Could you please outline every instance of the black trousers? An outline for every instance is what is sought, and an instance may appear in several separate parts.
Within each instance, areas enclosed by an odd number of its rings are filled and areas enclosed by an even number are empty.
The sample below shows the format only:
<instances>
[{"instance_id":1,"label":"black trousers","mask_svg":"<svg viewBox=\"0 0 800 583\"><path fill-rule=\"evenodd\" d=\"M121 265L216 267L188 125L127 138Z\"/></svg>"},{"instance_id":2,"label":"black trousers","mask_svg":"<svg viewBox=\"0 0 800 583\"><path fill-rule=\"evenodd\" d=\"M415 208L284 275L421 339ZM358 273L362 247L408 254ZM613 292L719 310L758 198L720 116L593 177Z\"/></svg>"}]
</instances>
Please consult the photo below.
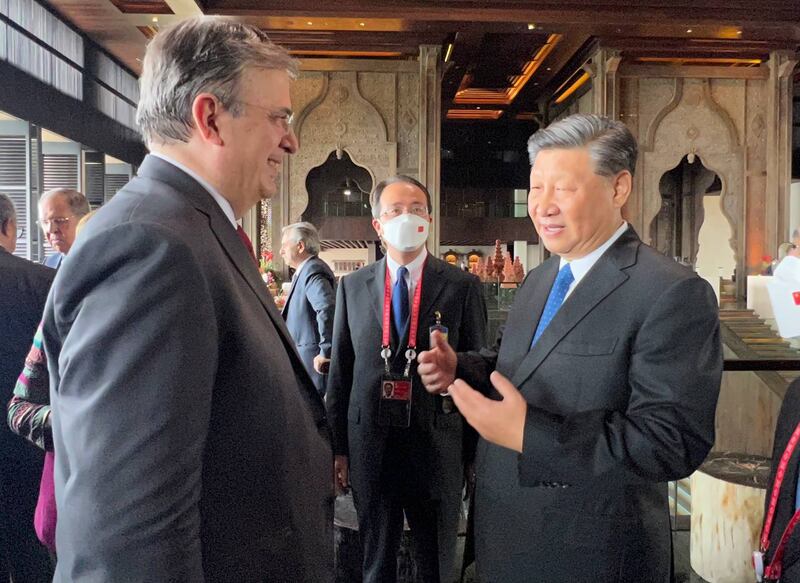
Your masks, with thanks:
<instances>
[{"instance_id":1,"label":"black trousers","mask_svg":"<svg viewBox=\"0 0 800 583\"><path fill-rule=\"evenodd\" d=\"M353 493L358 517L359 531L363 552L363 583L395 583L397 579L397 557L406 518L410 529L412 549L417 569L417 580L427 583L440 583L439 564L439 529L442 507L439 500L432 499L426 488L419 486L425 480L420 476L417 461L420 454L409 431L414 430L392 429L390 433L389 445L383 459L383 467L368 480L359 480L358 488L354 482Z\"/></svg>"},{"instance_id":2,"label":"black trousers","mask_svg":"<svg viewBox=\"0 0 800 583\"><path fill-rule=\"evenodd\" d=\"M37 502L42 469L42 463L26 463L0 458L0 582L5 583L10 579L13 583L51 583L54 571L48 551L38 540L35 533L33 523L35 508Z\"/></svg>"}]
</instances>

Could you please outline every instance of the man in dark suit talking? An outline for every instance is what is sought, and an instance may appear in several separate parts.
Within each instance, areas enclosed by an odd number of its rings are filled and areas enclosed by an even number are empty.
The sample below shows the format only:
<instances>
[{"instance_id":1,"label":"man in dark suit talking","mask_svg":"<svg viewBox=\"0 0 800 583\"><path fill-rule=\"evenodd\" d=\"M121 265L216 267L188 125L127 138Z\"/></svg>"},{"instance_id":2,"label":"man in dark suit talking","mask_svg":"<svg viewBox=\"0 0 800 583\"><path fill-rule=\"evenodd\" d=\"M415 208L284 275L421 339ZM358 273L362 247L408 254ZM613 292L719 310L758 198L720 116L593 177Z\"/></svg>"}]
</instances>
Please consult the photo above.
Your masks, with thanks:
<instances>
[{"instance_id":1,"label":"man in dark suit talking","mask_svg":"<svg viewBox=\"0 0 800 583\"><path fill-rule=\"evenodd\" d=\"M429 394L423 388L416 373L416 351L428 349L431 326L447 329L447 341L456 350L476 350L484 344L486 312L479 280L430 255L425 247L432 210L428 190L413 178L397 175L378 184L372 197L373 226L388 250L385 258L341 279L338 287L331 367L326 398L334 436L336 478L341 488L352 484L364 556L363 569L365 583L393 583L397 574L396 560L405 514L410 528L420 580L429 583L453 581L459 507L463 477L463 420L449 397Z\"/></svg>"},{"instance_id":2,"label":"man in dark suit talking","mask_svg":"<svg viewBox=\"0 0 800 583\"><path fill-rule=\"evenodd\" d=\"M532 167L528 211L543 243L554 256L529 273L517 296L496 349L458 355L441 339L419 357L419 373L431 394L448 390L462 413L482 436L478 446L475 518L477 569L483 583L571 582L669 582L671 545L666 482L689 475L703 460L714 442L714 414L721 380L722 359L717 308L713 289L697 275L643 244L620 212L630 195L637 154L636 141L623 123L596 116L573 115L535 133L528 142Z\"/></svg>"},{"instance_id":3,"label":"man in dark suit talking","mask_svg":"<svg viewBox=\"0 0 800 583\"><path fill-rule=\"evenodd\" d=\"M256 27L218 18L195 18L161 31L149 44L144 58L137 121L150 150L137 175L88 224L58 272L45 312L44 333L48 361L59 365L51 371L56 500L58 509L56 582L260 582L333 581L331 450L323 404L260 277L250 241L237 222L250 207L276 193L282 160L298 148L291 124L290 81L297 71L293 59Z\"/></svg>"}]
</instances>

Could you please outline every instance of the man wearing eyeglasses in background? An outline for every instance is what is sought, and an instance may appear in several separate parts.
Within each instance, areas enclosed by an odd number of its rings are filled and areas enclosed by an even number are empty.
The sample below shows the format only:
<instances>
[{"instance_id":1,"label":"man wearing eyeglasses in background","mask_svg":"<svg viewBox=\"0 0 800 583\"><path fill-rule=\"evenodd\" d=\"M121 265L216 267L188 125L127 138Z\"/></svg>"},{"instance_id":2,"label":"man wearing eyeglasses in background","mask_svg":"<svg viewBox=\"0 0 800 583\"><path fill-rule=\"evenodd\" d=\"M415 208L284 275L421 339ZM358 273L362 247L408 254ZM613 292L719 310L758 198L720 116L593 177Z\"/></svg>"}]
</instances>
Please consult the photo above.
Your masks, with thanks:
<instances>
[{"instance_id":1,"label":"man wearing eyeglasses in background","mask_svg":"<svg viewBox=\"0 0 800 583\"><path fill-rule=\"evenodd\" d=\"M37 222L42 229L49 245L56 253L47 257L43 264L54 269L58 268L63 258L68 252L75 240L77 224L81 217L89 213L90 209L87 199L83 194L75 190L64 188L57 188L45 192L39 200L39 218Z\"/></svg>"},{"instance_id":2,"label":"man wearing eyeglasses in background","mask_svg":"<svg viewBox=\"0 0 800 583\"><path fill-rule=\"evenodd\" d=\"M463 474L463 420L449 397L426 393L416 373L416 352L428 349L431 326L446 327L450 346L477 350L485 343L486 309L478 279L428 254L425 245L431 220L431 200L426 188L413 178L397 175L378 184L372 197L373 227L386 247L387 257L340 280L335 311L332 356L326 398L334 439L336 485L343 490L352 484L363 554L363 579L365 583L391 583L396 581L397 557L403 526L404 511L410 527L420 580L430 583L455 581L454 562Z\"/></svg>"},{"instance_id":3,"label":"man wearing eyeglasses in background","mask_svg":"<svg viewBox=\"0 0 800 583\"><path fill-rule=\"evenodd\" d=\"M43 461L43 453L12 433L6 423L0 421L0 581L12 581L24 583L49 582L52 578L52 568L47 552L37 539L32 525L39 488ZM41 318L45 302L55 271L13 255L18 237L18 232L15 209L10 197L0 193L0 404L10 400L17 376L22 369L31 340Z\"/></svg>"}]
</instances>

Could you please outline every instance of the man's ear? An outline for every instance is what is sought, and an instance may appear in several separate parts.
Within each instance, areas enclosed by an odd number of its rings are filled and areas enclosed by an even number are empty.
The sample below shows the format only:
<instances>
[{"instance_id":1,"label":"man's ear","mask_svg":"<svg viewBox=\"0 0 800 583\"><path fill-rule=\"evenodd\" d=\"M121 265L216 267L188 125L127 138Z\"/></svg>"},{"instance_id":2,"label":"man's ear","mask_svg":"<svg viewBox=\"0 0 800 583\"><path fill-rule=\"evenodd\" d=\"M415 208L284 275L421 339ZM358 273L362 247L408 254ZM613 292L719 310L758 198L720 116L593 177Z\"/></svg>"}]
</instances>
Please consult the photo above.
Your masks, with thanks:
<instances>
[{"instance_id":1,"label":"man's ear","mask_svg":"<svg viewBox=\"0 0 800 583\"><path fill-rule=\"evenodd\" d=\"M372 225L375 231L378 235L378 236L382 238L382 226L379 220L374 218L372 220Z\"/></svg>"},{"instance_id":2,"label":"man's ear","mask_svg":"<svg viewBox=\"0 0 800 583\"><path fill-rule=\"evenodd\" d=\"M192 105L192 116L195 127L198 131L199 136L203 141L217 145L225 145L220 134L219 124L219 120L223 110L222 106L216 97L208 93L202 93L194 98Z\"/></svg>"},{"instance_id":3,"label":"man's ear","mask_svg":"<svg viewBox=\"0 0 800 583\"><path fill-rule=\"evenodd\" d=\"M614 207L621 209L627 201L632 191L632 176L630 172L625 170L617 174L612 180L612 187L614 191L613 198Z\"/></svg>"}]
</instances>

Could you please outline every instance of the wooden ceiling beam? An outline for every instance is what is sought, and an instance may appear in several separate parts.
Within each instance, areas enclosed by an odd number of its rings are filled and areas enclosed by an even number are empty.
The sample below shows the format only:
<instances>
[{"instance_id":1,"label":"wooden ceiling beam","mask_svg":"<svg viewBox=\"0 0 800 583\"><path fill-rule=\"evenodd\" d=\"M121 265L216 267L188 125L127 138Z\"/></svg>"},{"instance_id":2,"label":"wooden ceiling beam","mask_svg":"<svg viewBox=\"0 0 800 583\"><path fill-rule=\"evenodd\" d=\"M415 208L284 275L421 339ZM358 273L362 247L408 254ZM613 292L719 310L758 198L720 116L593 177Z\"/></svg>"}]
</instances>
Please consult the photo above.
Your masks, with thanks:
<instances>
[{"instance_id":1,"label":"wooden ceiling beam","mask_svg":"<svg viewBox=\"0 0 800 583\"><path fill-rule=\"evenodd\" d=\"M294 0L290 3L280 0L205 0L208 14L340 17L371 18L397 18L399 14L406 20L497 22L530 22L560 26L610 24L624 26L654 22L696 24L755 24L800 27L800 4L783 0L763 0L755 10L752 1L738 0L650 0L645 7L639 4L633 8L628 0L584 0L580 2L530 1L496 1L488 6L486 2L459 0L439 0L435 4L427 0L341 0L335 3L321 3L316 0Z\"/></svg>"},{"instance_id":2,"label":"wooden ceiling beam","mask_svg":"<svg viewBox=\"0 0 800 583\"><path fill-rule=\"evenodd\" d=\"M463 32L459 31L455 37L453 50L445 73L442 82L442 106L445 111L451 107L452 100L470 66L479 58L481 46L484 34L478 31Z\"/></svg>"}]
</instances>

